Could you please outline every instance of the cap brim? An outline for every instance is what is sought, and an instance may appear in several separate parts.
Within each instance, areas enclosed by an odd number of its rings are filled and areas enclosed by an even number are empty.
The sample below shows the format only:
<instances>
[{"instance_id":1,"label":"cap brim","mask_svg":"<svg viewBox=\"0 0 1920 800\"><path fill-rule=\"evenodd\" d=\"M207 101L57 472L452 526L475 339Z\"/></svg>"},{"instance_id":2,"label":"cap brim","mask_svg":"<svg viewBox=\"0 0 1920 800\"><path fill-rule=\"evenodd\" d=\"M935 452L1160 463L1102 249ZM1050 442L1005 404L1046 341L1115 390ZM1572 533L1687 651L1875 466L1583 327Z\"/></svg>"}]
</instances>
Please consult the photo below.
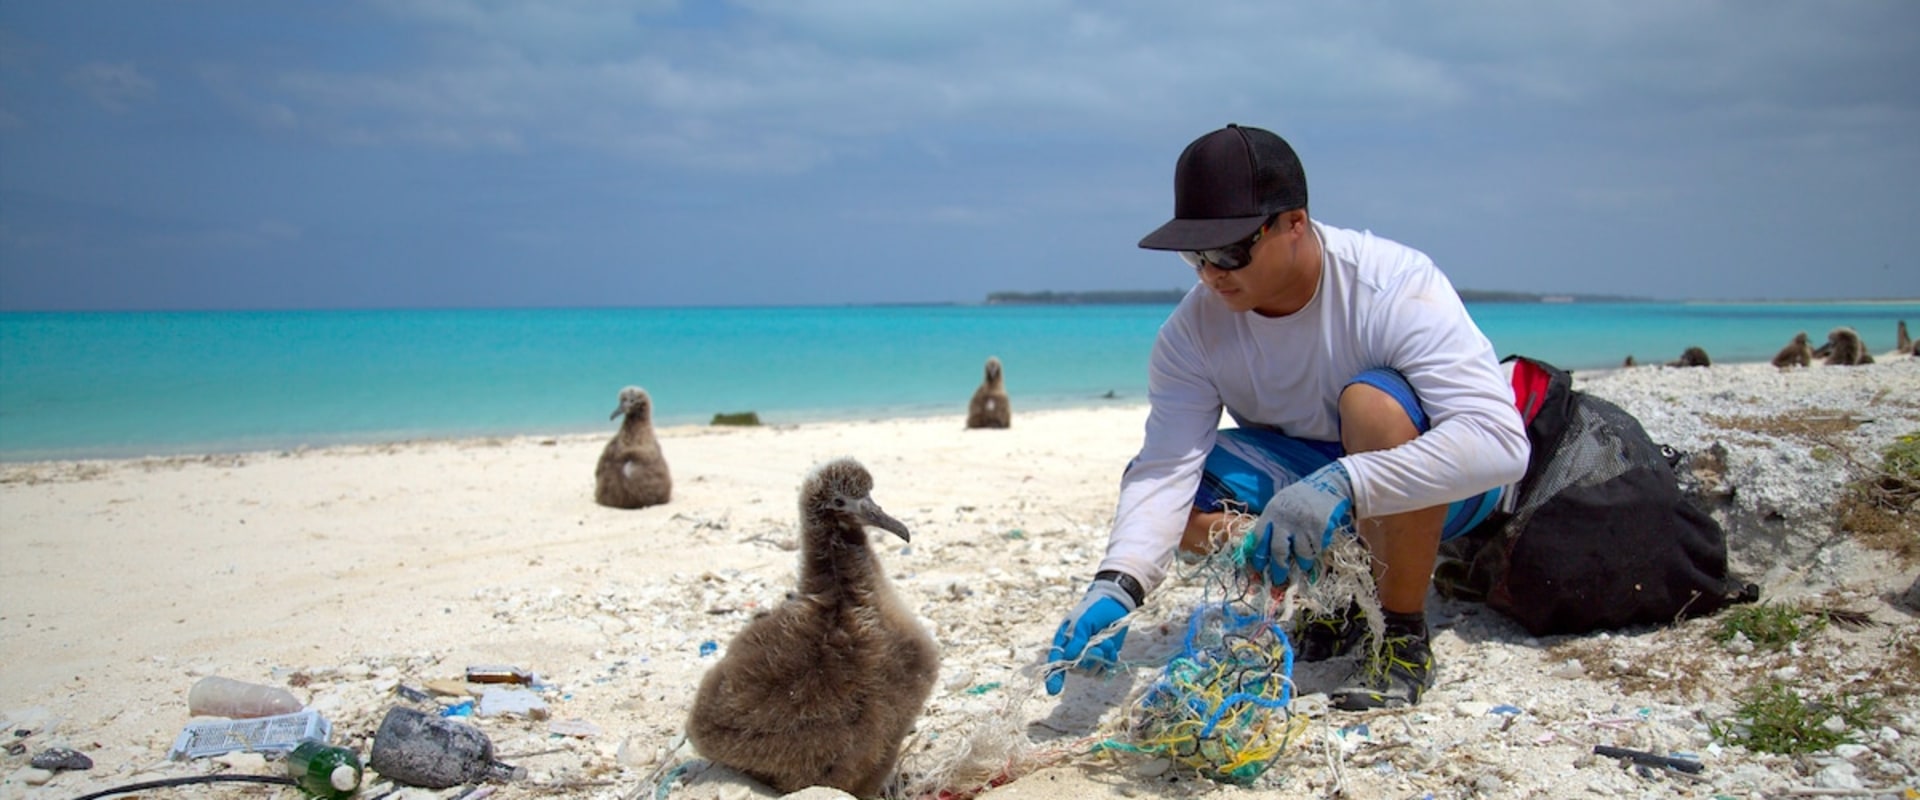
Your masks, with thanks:
<instances>
[{"instance_id":1,"label":"cap brim","mask_svg":"<svg viewBox=\"0 0 1920 800\"><path fill-rule=\"evenodd\" d=\"M1174 219L1149 234L1139 242L1139 247L1145 249L1184 251L1199 251L1223 247L1249 238L1266 221L1267 215L1246 217L1209 219Z\"/></svg>"}]
</instances>

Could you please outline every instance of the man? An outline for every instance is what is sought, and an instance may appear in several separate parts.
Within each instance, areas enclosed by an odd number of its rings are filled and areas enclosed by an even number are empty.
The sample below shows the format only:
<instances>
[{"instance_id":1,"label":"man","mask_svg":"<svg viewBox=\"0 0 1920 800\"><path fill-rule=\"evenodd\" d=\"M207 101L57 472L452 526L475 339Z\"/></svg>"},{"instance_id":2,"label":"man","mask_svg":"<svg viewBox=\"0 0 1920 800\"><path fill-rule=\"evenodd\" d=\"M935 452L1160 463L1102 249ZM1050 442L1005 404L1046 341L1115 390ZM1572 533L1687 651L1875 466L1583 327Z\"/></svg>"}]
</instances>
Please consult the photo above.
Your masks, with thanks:
<instances>
[{"instance_id":1,"label":"man","mask_svg":"<svg viewBox=\"0 0 1920 800\"><path fill-rule=\"evenodd\" d=\"M1142 449L1125 472L1107 552L1085 596L1058 628L1050 660L1096 670L1115 661L1126 635L1123 621L1165 577L1177 546L1197 554L1213 550L1212 531L1231 509L1261 514L1241 552L1275 584L1316 567L1315 559L1337 533L1356 532L1368 549L1387 632L1373 642L1357 604L1330 616L1302 614L1292 637L1299 660L1322 660L1360 648L1364 656L1353 677L1329 696L1335 707L1352 710L1416 704L1435 676L1423 608L1439 543L1481 521L1525 470L1530 448L1497 357L1447 279L1423 253L1368 233L1331 227L1309 219L1305 175L1292 147L1268 130L1230 125L1193 141L1180 156L1175 171L1174 219L1142 239L1141 248L1178 251L1200 279L1163 325L1151 355L1148 417ZM1049 694L1062 690L1066 672L1057 669L1046 681ZM1238 427L1219 430L1223 407Z\"/></svg>"}]
</instances>

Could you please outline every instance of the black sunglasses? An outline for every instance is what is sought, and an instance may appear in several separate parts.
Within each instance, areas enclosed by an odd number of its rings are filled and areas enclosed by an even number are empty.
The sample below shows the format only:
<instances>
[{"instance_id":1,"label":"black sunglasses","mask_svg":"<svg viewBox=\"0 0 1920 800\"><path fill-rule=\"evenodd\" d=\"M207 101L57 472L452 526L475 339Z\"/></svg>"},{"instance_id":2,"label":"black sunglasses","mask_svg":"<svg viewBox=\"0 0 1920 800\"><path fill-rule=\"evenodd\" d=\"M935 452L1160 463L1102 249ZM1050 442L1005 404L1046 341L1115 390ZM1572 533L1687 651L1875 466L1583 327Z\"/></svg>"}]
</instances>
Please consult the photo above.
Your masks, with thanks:
<instances>
[{"instance_id":1,"label":"black sunglasses","mask_svg":"<svg viewBox=\"0 0 1920 800\"><path fill-rule=\"evenodd\" d=\"M1222 247L1199 251L1179 251L1179 256L1193 268L1198 269L1204 264L1210 264L1221 271L1234 271L1246 267L1251 261L1250 249L1261 239L1265 232L1277 219L1278 214L1271 216L1246 240Z\"/></svg>"}]
</instances>

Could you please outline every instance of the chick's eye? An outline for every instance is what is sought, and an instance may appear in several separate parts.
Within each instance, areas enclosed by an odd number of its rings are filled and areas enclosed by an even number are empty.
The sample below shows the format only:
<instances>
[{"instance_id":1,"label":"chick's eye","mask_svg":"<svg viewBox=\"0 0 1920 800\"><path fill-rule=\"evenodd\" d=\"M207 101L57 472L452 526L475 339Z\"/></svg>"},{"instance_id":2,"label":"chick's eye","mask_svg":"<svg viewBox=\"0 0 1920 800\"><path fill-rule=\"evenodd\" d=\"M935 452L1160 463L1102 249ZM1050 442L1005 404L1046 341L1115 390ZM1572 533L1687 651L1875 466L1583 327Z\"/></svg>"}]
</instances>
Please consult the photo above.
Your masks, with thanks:
<instances>
[{"instance_id":1,"label":"chick's eye","mask_svg":"<svg viewBox=\"0 0 1920 800\"><path fill-rule=\"evenodd\" d=\"M846 500L843 498L836 498L833 503L835 508L844 509L846 506Z\"/></svg>"}]
</instances>

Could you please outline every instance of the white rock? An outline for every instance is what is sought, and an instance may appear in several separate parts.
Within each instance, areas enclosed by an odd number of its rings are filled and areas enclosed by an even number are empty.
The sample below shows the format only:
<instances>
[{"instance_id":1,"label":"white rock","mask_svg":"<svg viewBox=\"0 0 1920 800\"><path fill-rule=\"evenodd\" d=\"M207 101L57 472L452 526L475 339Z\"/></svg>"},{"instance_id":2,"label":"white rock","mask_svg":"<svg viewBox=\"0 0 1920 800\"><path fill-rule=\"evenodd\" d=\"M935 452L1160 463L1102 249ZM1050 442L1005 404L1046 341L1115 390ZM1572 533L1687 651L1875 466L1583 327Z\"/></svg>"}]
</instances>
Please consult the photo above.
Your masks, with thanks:
<instances>
[{"instance_id":1,"label":"white rock","mask_svg":"<svg viewBox=\"0 0 1920 800\"><path fill-rule=\"evenodd\" d=\"M1493 706L1491 703L1476 701L1462 701L1453 705L1453 710L1456 715L1469 718L1484 716L1490 712Z\"/></svg>"},{"instance_id":2,"label":"white rock","mask_svg":"<svg viewBox=\"0 0 1920 800\"><path fill-rule=\"evenodd\" d=\"M42 786L50 782L54 775L53 771L29 766L21 768L12 775L13 779L24 784L34 786Z\"/></svg>"},{"instance_id":3,"label":"white rock","mask_svg":"<svg viewBox=\"0 0 1920 800\"><path fill-rule=\"evenodd\" d=\"M1585 674L1584 667L1578 659L1569 659L1554 667L1550 674L1555 678L1566 680L1581 679Z\"/></svg>"},{"instance_id":4,"label":"white rock","mask_svg":"<svg viewBox=\"0 0 1920 800\"><path fill-rule=\"evenodd\" d=\"M1835 789L1858 789L1864 787L1857 775L1855 765L1843 761L1829 765L1814 776L1813 781L1815 787Z\"/></svg>"}]
</instances>

